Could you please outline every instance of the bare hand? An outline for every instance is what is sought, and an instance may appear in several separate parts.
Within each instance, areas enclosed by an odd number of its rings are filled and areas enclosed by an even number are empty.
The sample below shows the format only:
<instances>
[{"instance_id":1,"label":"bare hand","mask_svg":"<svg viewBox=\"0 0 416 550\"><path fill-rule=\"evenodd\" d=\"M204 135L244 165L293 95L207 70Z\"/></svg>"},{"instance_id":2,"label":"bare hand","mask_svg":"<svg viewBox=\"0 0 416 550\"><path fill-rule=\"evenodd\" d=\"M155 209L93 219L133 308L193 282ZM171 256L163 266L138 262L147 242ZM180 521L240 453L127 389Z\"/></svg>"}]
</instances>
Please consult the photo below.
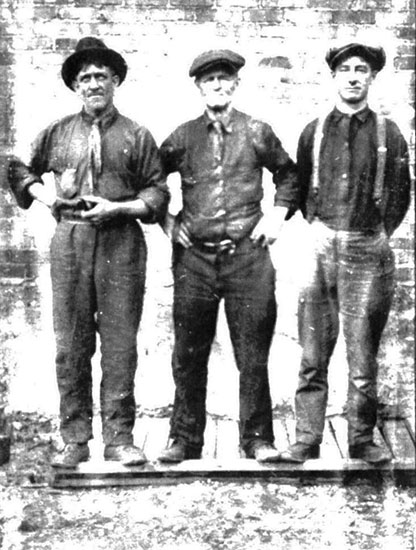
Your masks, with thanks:
<instances>
[{"instance_id":1,"label":"bare hand","mask_svg":"<svg viewBox=\"0 0 416 550\"><path fill-rule=\"evenodd\" d=\"M250 238L253 242L264 247L271 245L276 241L279 236L285 217L287 213L287 209L283 207L274 207L273 209L262 217L252 231Z\"/></svg>"},{"instance_id":2,"label":"bare hand","mask_svg":"<svg viewBox=\"0 0 416 550\"><path fill-rule=\"evenodd\" d=\"M188 248L192 246L192 242L190 233L188 229L184 223L179 221L177 217L169 213L167 213L166 217L161 225L163 230L168 237L172 242L176 242L182 245L184 248Z\"/></svg>"},{"instance_id":3,"label":"bare hand","mask_svg":"<svg viewBox=\"0 0 416 550\"><path fill-rule=\"evenodd\" d=\"M190 233L186 225L182 222L175 222L172 234L172 241L181 244L184 248L188 248L192 246L192 242Z\"/></svg>"},{"instance_id":4,"label":"bare hand","mask_svg":"<svg viewBox=\"0 0 416 550\"><path fill-rule=\"evenodd\" d=\"M119 208L118 204L98 196L87 195L82 197L82 199L91 206L93 207L88 210L80 212L80 217L89 221L94 224L99 225L115 217L119 214Z\"/></svg>"}]
</instances>

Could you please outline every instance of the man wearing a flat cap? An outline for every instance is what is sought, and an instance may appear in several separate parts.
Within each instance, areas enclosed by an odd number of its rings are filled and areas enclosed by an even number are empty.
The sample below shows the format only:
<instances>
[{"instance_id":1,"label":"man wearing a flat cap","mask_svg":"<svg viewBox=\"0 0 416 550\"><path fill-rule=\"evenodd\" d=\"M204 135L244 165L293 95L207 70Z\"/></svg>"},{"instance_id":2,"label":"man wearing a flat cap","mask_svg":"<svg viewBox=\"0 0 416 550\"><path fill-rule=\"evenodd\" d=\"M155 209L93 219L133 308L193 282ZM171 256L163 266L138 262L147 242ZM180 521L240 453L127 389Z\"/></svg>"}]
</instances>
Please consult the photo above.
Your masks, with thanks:
<instances>
[{"instance_id":1,"label":"man wearing a flat cap","mask_svg":"<svg viewBox=\"0 0 416 550\"><path fill-rule=\"evenodd\" d=\"M60 430L66 448L51 463L55 467L72 468L89 457L88 441L92 438L92 394L91 361L96 349L96 332L100 335L102 376L100 399L105 458L128 465L144 463L146 459L141 450L134 446L132 434L135 418L134 380L137 363L136 338L142 310L146 264L146 245L139 221L151 224L164 218L168 194L155 141L147 129L120 114L113 104L114 91L126 78L127 66L123 57L96 38L88 37L78 41L75 52L64 61L61 72L64 84L78 95L83 104L82 111L53 123L40 134L34 143L31 159L27 166L16 160L9 167L10 183L19 205L27 209L35 199L49 206L58 223L51 244L51 268L54 326L56 338L56 367L60 401ZM42 181L42 175L48 172L55 174L56 196L50 198Z\"/></svg>"},{"instance_id":2,"label":"man wearing a flat cap","mask_svg":"<svg viewBox=\"0 0 416 550\"><path fill-rule=\"evenodd\" d=\"M175 342L172 363L176 390L170 435L172 443L160 456L161 461L172 462L201 457L206 417L207 364L215 333L219 303L223 299L237 366L240 374L240 445L248 457L263 461L275 461L279 455L273 445L272 413L267 369L269 352L276 316L274 289L275 275L268 248L278 235L279 229L289 210L296 209L298 196L294 165L269 125L233 108L231 102L239 81L238 72L246 63L242 56L230 50L213 50L202 53L194 60L189 71L205 103L205 112L198 118L182 124L161 145L162 162L167 173L177 172L181 175L183 208L176 218L168 215L165 228L173 240L174 306ZM263 196L262 172L265 167L272 173L275 187L275 206L270 214L263 216L260 205Z\"/></svg>"},{"instance_id":3,"label":"man wearing a flat cap","mask_svg":"<svg viewBox=\"0 0 416 550\"><path fill-rule=\"evenodd\" d=\"M368 105L368 91L377 73L384 67L386 59L384 49L353 42L328 51L326 60L332 72L337 94L335 106L331 112L307 125L300 137L297 156L301 196L301 209L309 222L313 245L310 250L310 257L305 257L306 284L299 303L299 332L303 351L295 400L296 416L296 442L281 454L281 460L298 463L318 456L324 427L328 390L328 365L337 340L340 324L344 333L349 371L347 405L349 456L378 465L389 460L391 455L375 443L373 433L377 418L377 354L382 333L386 323L393 295L394 279L394 259L388 239L402 221L408 208L410 180L407 145L396 124L374 112Z\"/></svg>"}]
</instances>

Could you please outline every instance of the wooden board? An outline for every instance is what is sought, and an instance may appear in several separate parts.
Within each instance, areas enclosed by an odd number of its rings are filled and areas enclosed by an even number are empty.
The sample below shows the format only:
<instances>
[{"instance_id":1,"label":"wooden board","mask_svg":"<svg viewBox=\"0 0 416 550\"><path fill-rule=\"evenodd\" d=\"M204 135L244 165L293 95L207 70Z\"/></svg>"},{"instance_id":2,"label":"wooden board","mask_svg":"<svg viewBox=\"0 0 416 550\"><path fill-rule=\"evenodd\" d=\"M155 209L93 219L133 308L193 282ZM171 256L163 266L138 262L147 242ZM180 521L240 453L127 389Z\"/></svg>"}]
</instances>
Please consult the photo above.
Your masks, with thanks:
<instances>
[{"instance_id":1,"label":"wooden board","mask_svg":"<svg viewBox=\"0 0 416 550\"><path fill-rule=\"evenodd\" d=\"M144 446L142 447L147 458L151 461L155 461L159 457L162 450L165 449L168 443L169 433L169 418L152 418L150 422L148 422L146 427L147 429Z\"/></svg>"},{"instance_id":2,"label":"wooden board","mask_svg":"<svg viewBox=\"0 0 416 550\"><path fill-rule=\"evenodd\" d=\"M217 427L216 458L220 460L232 460L240 458L238 422L231 420L218 420Z\"/></svg>"},{"instance_id":3,"label":"wooden board","mask_svg":"<svg viewBox=\"0 0 416 550\"><path fill-rule=\"evenodd\" d=\"M321 459L326 460L332 461L337 460L342 458L342 457L335 438L335 432L329 420L330 419L326 419L325 426L322 443L320 447L320 455Z\"/></svg>"},{"instance_id":4,"label":"wooden board","mask_svg":"<svg viewBox=\"0 0 416 550\"><path fill-rule=\"evenodd\" d=\"M415 459L415 444L409 431L406 422L402 419L385 419L382 426L382 433L394 456L398 460Z\"/></svg>"},{"instance_id":5,"label":"wooden board","mask_svg":"<svg viewBox=\"0 0 416 550\"><path fill-rule=\"evenodd\" d=\"M289 446L289 441L286 424L284 418L275 418L273 421L273 428L275 439L275 446L279 451L283 451L285 449Z\"/></svg>"},{"instance_id":6,"label":"wooden board","mask_svg":"<svg viewBox=\"0 0 416 550\"><path fill-rule=\"evenodd\" d=\"M75 471L56 471L52 484L55 487L88 487L121 486L169 483L203 479L229 480L234 479L266 479L270 481L284 481L288 479L311 482L334 481L347 481L355 478L378 479L382 478L394 480L400 480L401 484L415 485L415 476L414 467L396 461L378 468L371 466L360 460L340 459L331 461L322 459L310 460L300 465L280 463L272 464L259 464L255 460L245 459L224 460L212 459L202 459L200 460L188 460L176 465L168 466L157 464L148 464L142 467L125 467L113 462L90 462L82 464Z\"/></svg>"},{"instance_id":7,"label":"wooden board","mask_svg":"<svg viewBox=\"0 0 416 550\"><path fill-rule=\"evenodd\" d=\"M187 460L177 464L169 465L158 462L157 457L168 441L169 419L144 417L138 419L135 430L135 443L143 448L149 459L148 463L140 467L125 467L116 462L103 462L101 451L94 454L91 460L81 464L74 470L54 470L51 485L59 488L157 485L188 482L198 479L238 480L251 479L266 479L273 482L314 483L329 482L348 483L357 479L380 480L390 480L399 485L415 486L415 446L411 430L405 420L400 418L386 419L380 430L375 429L375 439L378 443L389 447L395 456L392 462L378 467L371 466L363 461L349 459L346 435L347 423L341 416L332 416L327 419L321 451L321 459L306 461L303 465L282 463L260 464L253 460L240 457L239 444L238 422L230 419L216 419L208 415L202 460ZM273 420L277 448L282 451L289 443L289 437L294 437L294 421L281 418ZM96 448L102 448L97 441Z\"/></svg>"},{"instance_id":8,"label":"wooden board","mask_svg":"<svg viewBox=\"0 0 416 550\"><path fill-rule=\"evenodd\" d=\"M339 415L335 415L328 419L328 426L333 436L342 458L347 459L348 457L348 427L347 422L345 418Z\"/></svg>"},{"instance_id":9,"label":"wooden board","mask_svg":"<svg viewBox=\"0 0 416 550\"><path fill-rule=\"evenodd\" d=\"M207 415L207 421L204 436L204 445L202 454L202 458L207 459L215 458L217 449L217 419L210 415Z\"/></svg>"}]
</instances>

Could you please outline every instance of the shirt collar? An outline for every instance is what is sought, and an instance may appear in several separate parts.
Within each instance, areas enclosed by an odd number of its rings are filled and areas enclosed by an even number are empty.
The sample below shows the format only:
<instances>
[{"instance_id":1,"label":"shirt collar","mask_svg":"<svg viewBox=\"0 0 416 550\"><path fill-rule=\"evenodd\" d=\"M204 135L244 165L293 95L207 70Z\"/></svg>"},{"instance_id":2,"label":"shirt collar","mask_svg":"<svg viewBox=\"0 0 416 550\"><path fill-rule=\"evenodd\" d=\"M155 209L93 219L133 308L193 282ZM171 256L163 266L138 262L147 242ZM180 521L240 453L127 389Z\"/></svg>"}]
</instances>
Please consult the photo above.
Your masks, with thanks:
<instances>
[{"instance_id":1,"label":"shirt collar","mask_svg":"<svg viewBox=\"0 0 416 550\"><path fill-rule=\"evenodd\" d=\"M232 121L234 112L234 108L230 108L218 115L216 115L211 111L205 110L204 114L205 120L207 127L211 126L213 122L217 122L218 121L222 123L223 128L226 133L232 133Z\"/></svg>"},{"instance_id":2,"label":"shirt collar","mask_svg":"<svg viewBox=\"0 0 416 550\"><path fill-rule=\"evenodd\" d=\"M90 115L83 109L81 113L82 118L90 124L93 124L94 121L98 121L98 124L101 129L107 129L112 124L119 114L117 109L113 105L112 108L101 117L95 118Z\"/></svg>"},{"instance_id":3,"label":"shirt collar","mask_svg":"<svg viewBox=\"0 0 416 550\"><path fill-rule=\"evenodd\" d=\"M351 115L347 115L347 114L342 112L336 107L335 106L332 112L332 118L337 124L344 116L348 116L355 117L362 123L365 122L370 114L371 110L367 104L363 109L358 112Z\"/></svg>"}]
</instances>

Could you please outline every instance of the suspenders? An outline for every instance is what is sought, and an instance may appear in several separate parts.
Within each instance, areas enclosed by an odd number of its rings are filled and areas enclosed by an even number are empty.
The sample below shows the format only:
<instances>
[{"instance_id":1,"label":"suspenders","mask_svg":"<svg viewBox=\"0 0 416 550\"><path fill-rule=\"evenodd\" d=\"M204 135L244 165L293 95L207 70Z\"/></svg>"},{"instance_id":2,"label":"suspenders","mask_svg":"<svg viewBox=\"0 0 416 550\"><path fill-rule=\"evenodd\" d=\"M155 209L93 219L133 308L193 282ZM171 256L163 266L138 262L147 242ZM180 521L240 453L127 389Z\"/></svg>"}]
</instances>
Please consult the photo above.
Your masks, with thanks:
<instances>
[{"instance_id":1,"label":"suspenders","mask_svg":"<svg viewBox=\"0 0 416 550\"><path fill-rule=\"evenodd\" d=\"M386 120L384 116L376 114L377 134L377 142L378 146L377 151L377 167L373 193L373 198L377 207L380 209L382 215L384 215L382 204L383 194L383 189L385 169L387 148L386 147Z\"/></svg>"},{"instance_id":2,"label":"suspenders","mask_svg":"<svg viewBox=\"0 0 416 550\"><path fill-rule=\"evenodd\" d=\"M376 205L380 210L382 215L384 214L382 202L383 196L383 189L385 168L387 148L386 147L386 120L384 116L376 113L377 143L377 166L373 192L373 198ZM312 192L316 200L319 190L319 160L323 137L324 125L328 115L319 117L315 131L312 155L313 160L312 179L311 177L312 187Z\"/></svg>"}]
</instances>

